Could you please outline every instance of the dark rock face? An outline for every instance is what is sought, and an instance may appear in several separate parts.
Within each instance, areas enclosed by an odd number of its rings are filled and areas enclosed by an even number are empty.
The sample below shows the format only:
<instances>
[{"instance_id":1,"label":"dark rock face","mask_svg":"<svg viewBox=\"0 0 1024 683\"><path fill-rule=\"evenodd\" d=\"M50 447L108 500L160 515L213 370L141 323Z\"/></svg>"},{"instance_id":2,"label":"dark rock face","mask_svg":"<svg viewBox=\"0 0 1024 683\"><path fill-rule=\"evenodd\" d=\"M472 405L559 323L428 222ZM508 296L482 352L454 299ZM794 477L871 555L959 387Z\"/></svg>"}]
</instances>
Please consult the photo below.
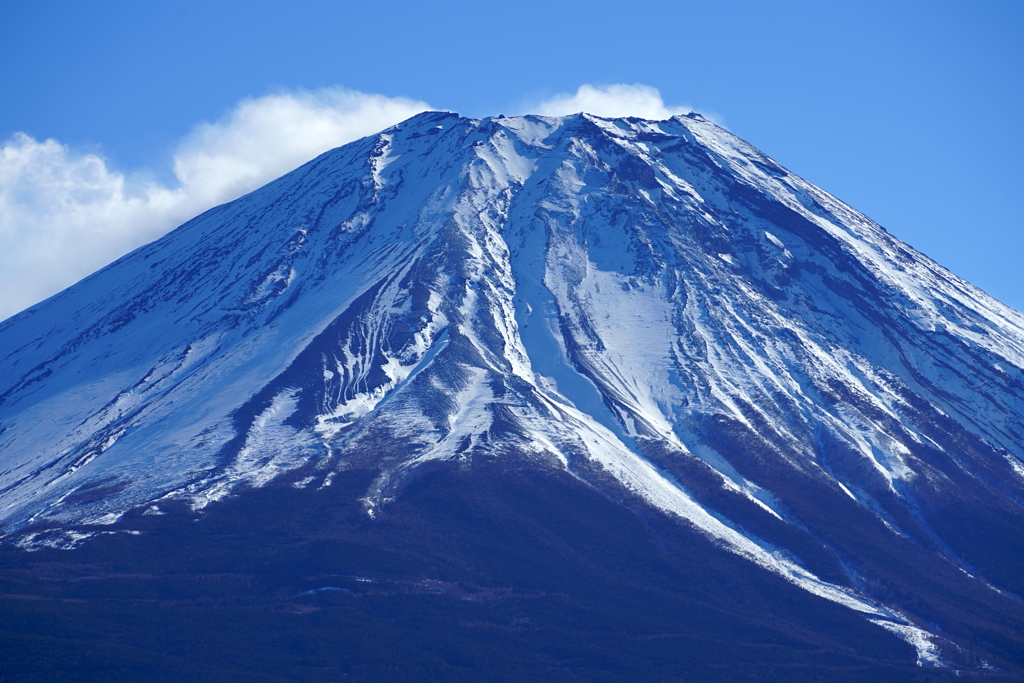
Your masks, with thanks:
<instances>
[{"instance_id":1,"label":"dark rock face","mask_svg":"<svg viewBox=\"0 0 1024 683\"><path fill-rule=\"evenodd\" d=\"M198 519L185 508L161 516L127 517L122 523L140 535L105 535L70 551L46 549L33 553L0 553L4 651L19 654L0 661L0 674L11 680L32 680L130 681L141 680L310 681L357 680L519 681L632 680L657 681L917 681L1012 680L917 666L914 648L846 608L816 597L738 557L654 511L629 510L560 471L513 470L492 460L466 469L447 462L418 478L374 520L368 520L358 500L374 473L346 471L321 491L296 490L282 481L214 506Z\"/></svg>"},{"instance_id":2,"label":"dark rock face","mask_svg":"<svg viewBox=\"0 0 1024 683\"><path fill-rule=\"evenodd\" d=\"M366 645L401 637L404 655L362 657L353 649L308 655L327 671L379 677L379 661L449 680L479 672L484 651L497 662L490 675L585 680L643 670L642 680L800 679L943 680L955 669L1010 677L1024 670L1024 318L886 234L879 226L699 116L650 121L587 116L474 120L433 112L331 152L236 202L217 208L0 326L0 510L10 591L43 599L8 602L26 625L9 633L45 650L40 619L88 586L103 587L68 622L72 640L113 648L122 614L138 614L148 590L179 618L226 625L234 599L271 632L294 627L332 642L363 628ZM129 656L142 667L157 660L205 676L254 672L156 637ZM452 659L421 660L442 634L477 647L449 648ZM220 605L208 613L173 596L179 585ZM91 613L110 627L95 637L75 631ZM59 565L98 567L92 583ZM266 676L315 676L283 664ZM287 610L313 615L301 627ZM223 646L244 657L241 640Z\"/></svg>"}]
</instances>

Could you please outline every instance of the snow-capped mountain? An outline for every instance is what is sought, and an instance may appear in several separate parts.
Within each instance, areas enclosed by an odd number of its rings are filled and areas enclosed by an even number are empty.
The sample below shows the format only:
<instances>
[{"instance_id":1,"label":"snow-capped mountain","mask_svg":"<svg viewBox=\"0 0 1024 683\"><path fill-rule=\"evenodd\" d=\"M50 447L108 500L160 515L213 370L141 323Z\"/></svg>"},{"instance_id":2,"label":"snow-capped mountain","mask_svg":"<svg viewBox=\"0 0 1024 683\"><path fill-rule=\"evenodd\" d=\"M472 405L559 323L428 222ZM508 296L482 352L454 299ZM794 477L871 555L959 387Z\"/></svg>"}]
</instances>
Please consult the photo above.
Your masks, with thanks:
<instances>
[{"instance_id":1,"label":"snow-capped mountain","mask_svg":"<svg viewBox=\"0 0 1024 683\"><path fill-rule=\"evenodd\" d=\"M0 324L0 523L9 540L23 547L68 547L112 528L131 509L153 514L183 500L194 510L292 475L295 488L324 489L343 471L369 468L375 476L361 498L365 515L375 519L428 466L491 463L564 472L627 507L658 511L765 571L856 612L914 644L921 664L944 665L970 631L928 596L960 595L957 609L972 615L998 612L1005 631L1020 623L1024 562L1024 318L889 235L875 223L697 114L660 121L589 116L471 119L431 112L329 153L235 202L213 209L48 300Z\"/></svg>"}]
</instances>

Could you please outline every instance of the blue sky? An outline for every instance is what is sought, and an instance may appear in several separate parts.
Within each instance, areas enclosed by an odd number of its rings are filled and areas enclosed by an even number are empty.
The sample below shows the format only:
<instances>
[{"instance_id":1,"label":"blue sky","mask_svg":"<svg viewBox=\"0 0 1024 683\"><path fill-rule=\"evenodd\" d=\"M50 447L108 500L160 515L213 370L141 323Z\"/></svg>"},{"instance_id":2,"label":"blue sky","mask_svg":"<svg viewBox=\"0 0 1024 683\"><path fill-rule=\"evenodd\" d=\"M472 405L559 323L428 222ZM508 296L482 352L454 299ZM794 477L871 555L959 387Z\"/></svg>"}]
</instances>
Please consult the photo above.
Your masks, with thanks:
<instances>
[{"instance_id":1,"label":"blue sky","mask_svg":"<svg viewBox=\"0 0 1024 683\"><path fill-rule=\"evenodd\" d=\"M325 141L345 141L428 105L471 116L530 113L585 85L642 84L658 91L666 108L692 108L709 114L782 164L867 214L902 239L1019 310L1024 309L1024 223L1019 206L1024 180L1024 4L1018 0L959 2L840 1L596 2L313 2L66 2L1 0L0 16L0 317L8 316L205 208L316 154L316 130ZM274 163L256 157L251 148L265 150Z\"/></svg>"}]
</instances>

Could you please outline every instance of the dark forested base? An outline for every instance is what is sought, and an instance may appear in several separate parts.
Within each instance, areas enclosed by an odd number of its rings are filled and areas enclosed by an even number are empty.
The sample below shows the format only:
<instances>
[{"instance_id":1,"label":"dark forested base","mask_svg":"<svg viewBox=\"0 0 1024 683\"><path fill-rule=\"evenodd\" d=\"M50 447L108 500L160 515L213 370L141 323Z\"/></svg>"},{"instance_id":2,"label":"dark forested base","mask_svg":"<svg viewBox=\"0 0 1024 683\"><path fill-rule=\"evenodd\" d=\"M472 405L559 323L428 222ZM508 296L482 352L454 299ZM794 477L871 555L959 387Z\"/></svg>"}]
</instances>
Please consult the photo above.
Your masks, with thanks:
<instances>
[{"instance_id":1,"label":"dark forested base","mask_svg":"<svg viewBox=\"0 0 1024 683\"><path fill-rule=\"evenodd\" d=\"M200 517L184 508L162 516L129 516L110 530L136 529L142 533L99 536L73 551L46 550L30 553L6 547L0 558L0 681L19 681L871 681L1022 680L1018 663L1000 662L1002 673L918 668L913 648L847 609L815 597L710 544L704 538L659 515L628 510L562 473L506 469L479 461L470 468L447 467L421 476L374 520L367 519L358 500L370 481L366 472L341 473L326 490L299 490L283 482L212 506Z\"/></svg>"}]
</instances>

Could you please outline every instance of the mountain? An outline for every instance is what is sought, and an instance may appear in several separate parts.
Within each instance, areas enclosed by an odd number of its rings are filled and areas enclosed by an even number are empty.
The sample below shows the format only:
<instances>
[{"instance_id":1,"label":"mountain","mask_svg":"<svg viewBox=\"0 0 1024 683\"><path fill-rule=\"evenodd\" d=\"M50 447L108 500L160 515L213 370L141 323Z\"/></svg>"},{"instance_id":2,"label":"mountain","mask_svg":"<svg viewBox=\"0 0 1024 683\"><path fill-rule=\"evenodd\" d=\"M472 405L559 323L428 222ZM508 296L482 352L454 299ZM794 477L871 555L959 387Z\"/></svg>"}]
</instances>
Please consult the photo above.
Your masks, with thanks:
<instances>
[{"instance_id":1,"label":"mountain","mask_svg":"<svg viewBox=\"0 0 1024 683\"><path fill-rule=\"evenodd\" d=\"M434 111L332 151L235 202L217 207L0 326L0 524L5 540L0 586L24 599L7 636L46 660L46 606L81 598L82 570L108 591L75 622L125 618L111 603L138 606L147 590L167 595L169 578L238 575L265 591L257 602L350 616L338 639L368 628L370 650L383 640L420 641L435 627L466 644L459 657L483 645L470 624L506 620L488 661L516 661L485 676L593 680L661 662L641 679L944 680L955 674L1021 680L1024 667L1024 318L899 241L862 215L697 114L658 121L590 116L471 119ZM453 680L483 665L445 662L446 674L408 653L395 665ZM381 627L381 615L409 609L435 599L422 626ZM628 633L603 645L610 663L578 644L599 622L603 633ZM473 603L491 615L443 620ZM124 576L145 577L160 588L124 588ZM545 610L580 610L568 626ZM147 664L164 643L131 654ZM528 639L556 633L550 651ZM190 670L228 681L226 669Z\"/></svg>"}]
</instances>

